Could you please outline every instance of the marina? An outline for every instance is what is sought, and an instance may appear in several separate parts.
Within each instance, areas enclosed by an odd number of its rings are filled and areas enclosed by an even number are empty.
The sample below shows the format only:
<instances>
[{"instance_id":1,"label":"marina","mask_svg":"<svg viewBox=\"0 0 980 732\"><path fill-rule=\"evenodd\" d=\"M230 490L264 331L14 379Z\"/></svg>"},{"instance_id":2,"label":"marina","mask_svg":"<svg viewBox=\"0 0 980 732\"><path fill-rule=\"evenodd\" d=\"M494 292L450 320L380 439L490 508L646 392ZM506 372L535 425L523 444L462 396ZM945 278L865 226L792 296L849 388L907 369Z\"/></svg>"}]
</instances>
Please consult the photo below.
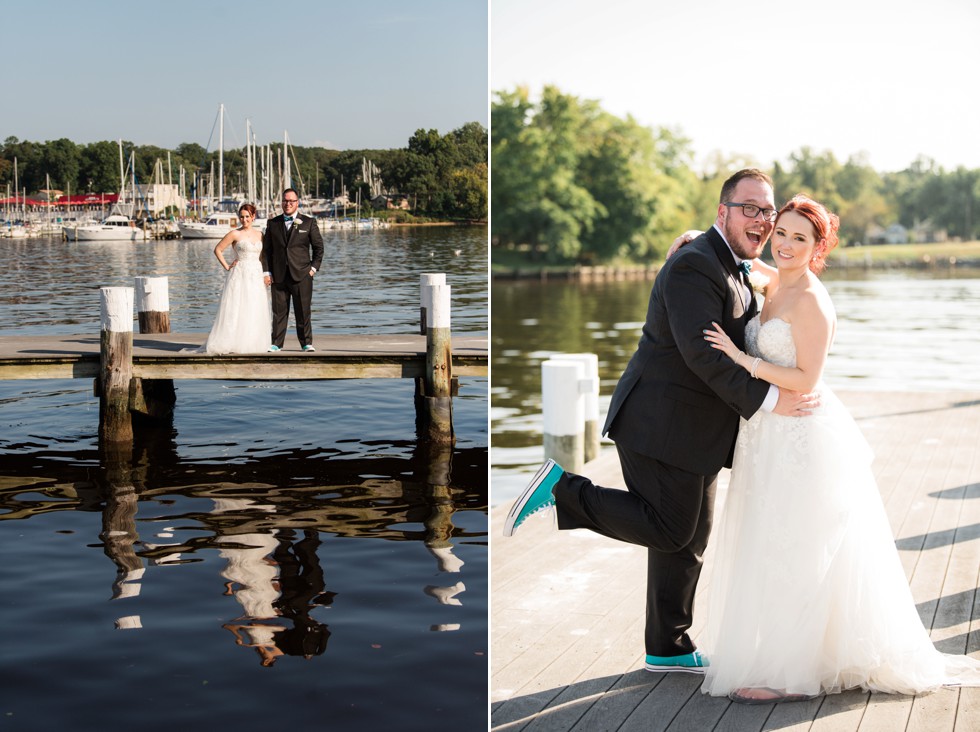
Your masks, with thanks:
<instances>
[{"instance_id":1,"label":"marina","mask_svg":"<svg viewBox=\"0 0 980 732\"><path fill-rule=\"evenodd\" d=\"M2 241L9 274L19 284L0 293L5 318L0 335L7 347L62 352L70 364L38 363L38 368L86 371L85 376L0 380L0 584L34 589L0 610L0 620L20 628L5 646L5 663L11 670L1 711L5 729L101 729L109 725L200 728L202 714L246 730L271 714L283 726L428 730L435 721L460 729L484 729L487 717L488 616L487 527L488 484L487 381L458 360L459 390L451 399L455 444L434 444L418 439L415 378L321 378L351 354L399 374L417 370L426 346L420 327L420 275L443 271L452 289L453 354L463 360L469 339L479 348L487 339L486 227L431 228L325 232L325 257L313 294L314 353L301 353L291 324L283 353L221 357L179 352L202 344L212 324L225 275L206 241L66 242L53 237ZM171 335L133 334L133 368L183 369L189 378L174 377L173 415L161 425L142 425L122 452L108 455L98 435L100 402L92 390L100 360L100 288L130 287L143 275L168 277Z\"/></svg>"}]
</instances>

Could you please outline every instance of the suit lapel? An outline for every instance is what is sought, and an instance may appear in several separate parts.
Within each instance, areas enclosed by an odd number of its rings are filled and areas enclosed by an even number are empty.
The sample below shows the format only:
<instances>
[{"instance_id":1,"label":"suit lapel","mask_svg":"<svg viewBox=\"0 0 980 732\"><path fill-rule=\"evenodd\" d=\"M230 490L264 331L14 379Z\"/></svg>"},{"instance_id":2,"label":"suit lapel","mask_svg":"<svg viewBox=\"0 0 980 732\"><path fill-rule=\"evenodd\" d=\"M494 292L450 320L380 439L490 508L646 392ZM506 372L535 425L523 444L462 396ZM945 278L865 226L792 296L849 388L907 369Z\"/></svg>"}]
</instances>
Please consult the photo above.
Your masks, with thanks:
<instances>
[{"instance_id":1,"label":"suit lapel","mask_svg":"<svg viewBox=\"0 0 980 732\"><path fill-rule=\"evenodd\" d=\"M732 289L742 304L748 317L752 316L754 298L751 293L751 286L749 286L749 302L745 298L746 283L743 279L742 273L735 261L733 253L717 230L712 226L707 232L708 240L712 245L716 254L726 273Z\"/></svg>"}]
</instances>

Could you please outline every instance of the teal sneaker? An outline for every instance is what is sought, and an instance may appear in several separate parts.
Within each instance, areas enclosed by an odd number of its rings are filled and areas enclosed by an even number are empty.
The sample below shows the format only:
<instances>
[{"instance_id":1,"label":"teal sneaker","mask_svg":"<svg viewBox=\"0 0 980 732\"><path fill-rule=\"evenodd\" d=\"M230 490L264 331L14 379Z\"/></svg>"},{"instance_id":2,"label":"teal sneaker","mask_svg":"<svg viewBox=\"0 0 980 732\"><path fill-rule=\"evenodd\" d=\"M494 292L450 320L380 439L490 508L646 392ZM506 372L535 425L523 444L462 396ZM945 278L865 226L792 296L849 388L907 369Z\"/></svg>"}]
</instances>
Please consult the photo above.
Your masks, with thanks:
<instances>
[{"instance_id":1,"label":"teal sneaker","mask_svg":"<svg viewBox=\"0 0 980 732\"><path fill-rule=\"evenodd\" d=\"M544 464L521 495L515 502L507 516L503 532L504 536L512 536L518 527L531 515L555 504L554 497L552 492L555 485L564 472L562 468L553 460L549 459Z\"/></svg>"},{"instance_id":2,"label":"teal sneaker","mask_svg":"<svg viewBox=\"0 0 980 732\"><path fill-rule=\"evenodd\" d=\"M697 650L691 653L675 656L660 656L646 655L645 664L645 670L653 672L670 672L677 671L700 674L704 674L706 668L710 665L708 659Z\"/></svg>"},{"instance_id":3,"label":"teal sneaker","mask_svg":"<svg viewBox=\"0 0 980 732\"><path fill-rule=\"evenodd\" d=\"M273 344L269 346L268 351L269 352L277 352L283 350L278 346Z\"/></svg>"}]
</instances>

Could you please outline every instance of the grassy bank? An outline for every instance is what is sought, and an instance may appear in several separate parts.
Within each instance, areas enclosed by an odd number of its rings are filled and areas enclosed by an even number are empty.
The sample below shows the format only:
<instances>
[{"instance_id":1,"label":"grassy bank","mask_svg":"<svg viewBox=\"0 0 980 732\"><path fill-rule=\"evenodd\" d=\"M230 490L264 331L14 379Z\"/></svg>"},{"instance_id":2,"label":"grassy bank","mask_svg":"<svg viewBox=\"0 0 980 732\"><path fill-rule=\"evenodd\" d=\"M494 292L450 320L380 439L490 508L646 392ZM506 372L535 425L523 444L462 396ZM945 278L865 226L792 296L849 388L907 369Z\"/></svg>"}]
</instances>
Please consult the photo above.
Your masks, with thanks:
<instances>
[{"instance_id":1,"label":"grassy bank","mask_svg":"<svg viewBox=\"0 0 980 732\"><path fill-rule=\"evenodd\" d=\"M842 248L831 253L830 264L836 268L863 268L878 269L947 267L951 265L969 267L980 267L980 241L919 244L862 246ZM505 278L539 278L604 277L608 278L655 273L664 262L660 261L649 263L619 261L593 267L573 264L546 264L527 260L526 252L493 248L491 255L491 276Z\"/></svg>"},{"instance_id":2,"label":"grassy bank","mask_svg":"<svg viewBox=\"0 0 980 732\"><path fill-rule=\"evenodd\" d=\"M980 266L980 241L968 242L865 246L844 248L831 254L832 261L842 264L873 267L916 266L930 266L938 264L952 264L968 266Z\"/></svg>"}]
</instances>

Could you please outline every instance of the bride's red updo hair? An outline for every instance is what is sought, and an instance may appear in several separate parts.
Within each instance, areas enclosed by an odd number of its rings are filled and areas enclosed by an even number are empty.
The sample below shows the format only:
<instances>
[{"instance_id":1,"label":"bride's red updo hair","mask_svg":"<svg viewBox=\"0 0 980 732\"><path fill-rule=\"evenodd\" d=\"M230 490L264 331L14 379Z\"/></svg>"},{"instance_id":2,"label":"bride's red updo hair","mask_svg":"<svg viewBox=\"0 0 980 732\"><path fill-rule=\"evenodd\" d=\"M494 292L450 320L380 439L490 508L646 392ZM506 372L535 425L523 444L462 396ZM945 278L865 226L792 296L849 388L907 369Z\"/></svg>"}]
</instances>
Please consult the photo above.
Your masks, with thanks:
<instances>
[{"instance_id":1,"label":"bride's red updo hair","mask_svg":"<svg viewBox=\"0 0 980 732\"><path fill-rule=\"evenodd\" d=\"M839 217L831 212L823 205L802 194L797 194L780 209L776 219L777 225L780 216L785 212L793 211L805 217L811 224L814 230L816 243L809 267L814 274L819 274L826 268L826 257L838 244Z\"/></svg>"},{"instance_id":2,"label":"bride's red updo hair","mask_svg":"<svg viewBox=\"0 0 980 732\"><path fill-rule=\"evenodd\" d=\"M257 216L257 209L253 204L249 203L243 203L238 210L239 216L241 213L241 211L246 210L251 214L253 218Z\"/></svg>"}]
</instances>

